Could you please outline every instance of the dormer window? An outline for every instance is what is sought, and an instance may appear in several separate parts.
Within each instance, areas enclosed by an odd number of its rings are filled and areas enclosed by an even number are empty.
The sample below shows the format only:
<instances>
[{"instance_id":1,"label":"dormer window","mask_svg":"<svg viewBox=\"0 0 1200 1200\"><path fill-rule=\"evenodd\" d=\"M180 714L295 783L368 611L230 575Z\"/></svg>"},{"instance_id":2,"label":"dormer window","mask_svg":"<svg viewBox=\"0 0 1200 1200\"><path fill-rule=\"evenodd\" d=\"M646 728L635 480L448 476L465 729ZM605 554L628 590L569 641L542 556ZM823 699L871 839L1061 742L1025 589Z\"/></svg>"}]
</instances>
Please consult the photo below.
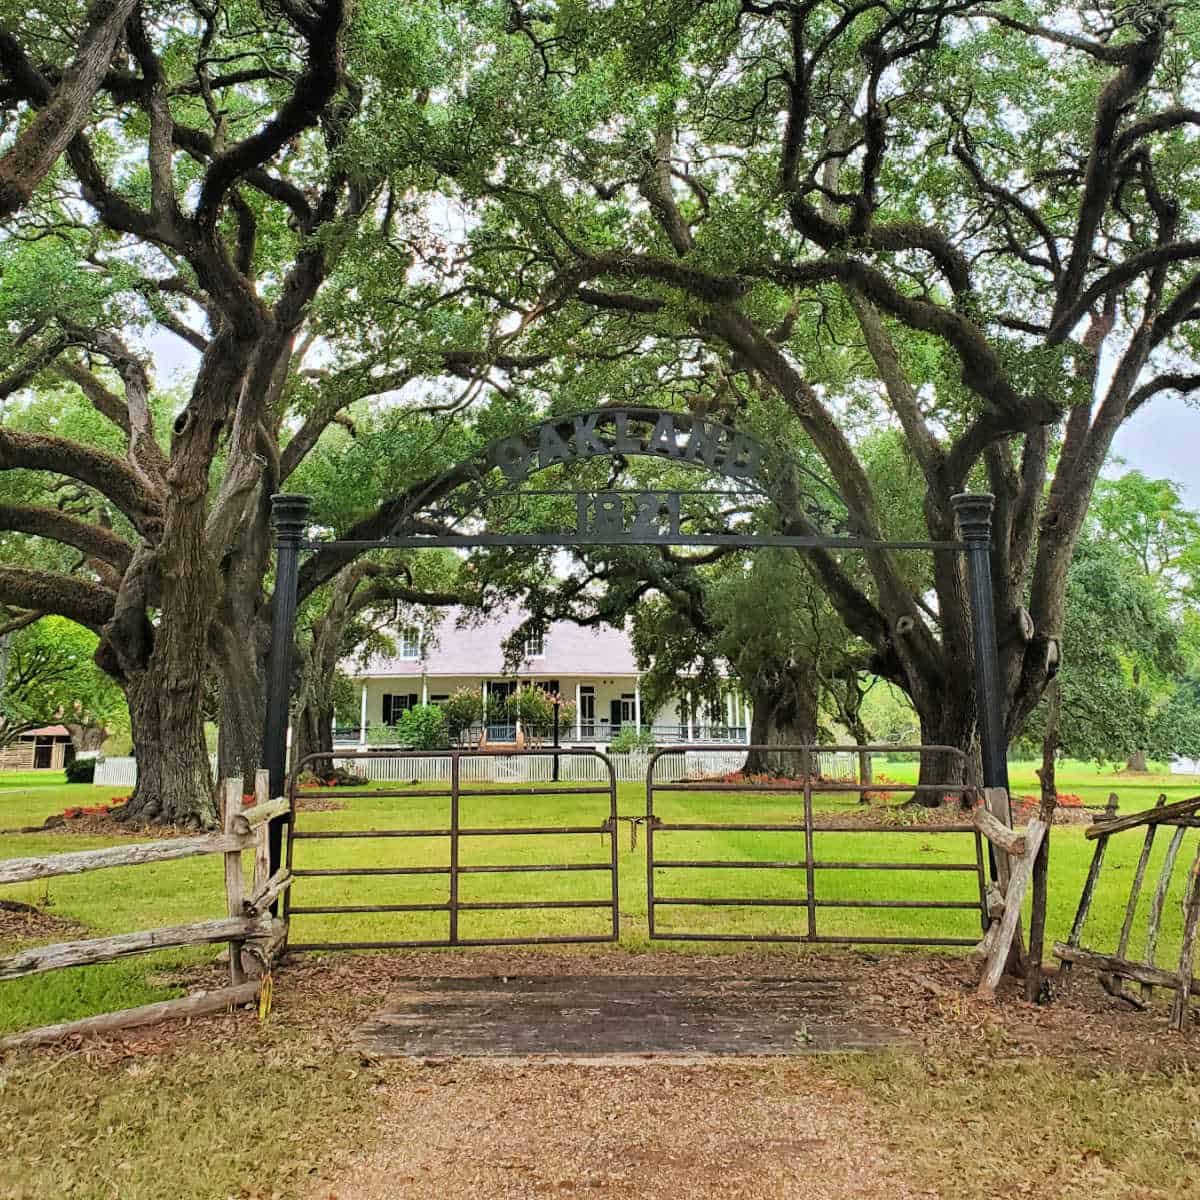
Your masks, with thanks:
<instances>
[{"instance_id":1,"label":"dormer window","mask_svg":"<svg viewBox=\"0 0 1200 1200\"><path fill-rule=\"evenodd\" d=\"M540 658L545 656L545 636L543 631L536 631L526 635L524 646L524 658Z\"/></svg>"},{"instance_id":2,"label":"dormer window","mask_svg":"<svg viewBox=\"0 0 1200 1200\"><path fill-rule=\"evenodd\" d=\"M419 660L421 653L421 637L420 630L416 627L407 627L401 633L399 642L400 650L399 657L404 660Z\"/></svg>"}]
</instances>

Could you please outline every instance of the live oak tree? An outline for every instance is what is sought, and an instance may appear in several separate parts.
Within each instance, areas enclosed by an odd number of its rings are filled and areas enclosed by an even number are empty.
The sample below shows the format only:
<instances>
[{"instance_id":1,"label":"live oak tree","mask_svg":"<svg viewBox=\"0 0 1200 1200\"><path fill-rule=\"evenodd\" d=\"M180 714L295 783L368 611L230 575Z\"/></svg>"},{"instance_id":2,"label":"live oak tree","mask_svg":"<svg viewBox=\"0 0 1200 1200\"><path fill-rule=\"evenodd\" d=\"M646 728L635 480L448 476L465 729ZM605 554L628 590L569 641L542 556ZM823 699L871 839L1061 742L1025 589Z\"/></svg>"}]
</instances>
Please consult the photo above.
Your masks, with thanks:
<instances>
[{"instance_id":1,"label":"live oak tree","mask_svg":"<svg viewBox=\"0 0 1200 1200\"><path fill-rule=\"evenodd\" d=\"M452 377L471 399L521 365L491 344L489 312L466 304L438 308L450 252L425 219L418 199L440 173L460 168L473 116L465 81L479 38L498 34L501 15L481 10L478 25L434 6L289 0L268 4L143 2L131 7L85 113L81 105L92 73L74 62L100 11L66 3L15 20L7 8L0 46L0 107L29 131L67 90L73 97L51 124L71 134L59 159L25 200L43 165L21 175L1 246L0 399L22 397L29 386L70 385L104 418L116 446L0 423L0 467L73 482L119 522L72 516L43 503L10 506L2 526L22 536L55 540L87 556L88 569L70 574L21 564L0 567L0 600L21 611L60 613L101 633L100 661L126 688L139 756L139 778L129 815L208 826L216 820L201 716L205 674L214 667L221 679L221 773L246 773L256 765L262 726L270 494L284 487L323 433L356 402L425 378ZM144 346L151 336L177 339L196 363L176 410L163 422Z\"/></svg>"},{"instance_id":2,"label":"live oak tree","mask_svg":"<svg viewBox=\"0 0 1200 1200\"><path fill-rule=\"evenodd\" d=\"M79 131L4 230L0 400L54 379L74 386L119 435L117 449L0 424L0 466L71 479L119 515L113 530L46 510L8 515L23 536L52 537L88 556L87 572L0 568L0 600L26 611L55 611L102 631L101 658L125 686L143 761L132 813L209 824L215 819L197 702L210 661L221 674L222 771L249 770L257 759L263 697L269 493L285 487L324 433L365 399L433 379L416 403L442 411L450 441L483 395L501 397L480 438L536 414L552 394L561 409L636 397L647 383L676 388L735 421L756 395L785 405L845 497L861 533L891 532L849 418L877 405L900 432L921 480L926 534L952 537L951 493L984 484L998 495L994 569L1008 731L1019 731L1060 660L1068 566L1098 473L1119 424L1166 389L1191 390L1197 382L1197 115L1187 89L1200 18L1190 7L935 0L918 7L802 0L621 0L604 8L358 4L321 0L173 5L144 1L132 10ZM926 739L967 746L972 734L971 645L960 562L939 554L929 589L887 553L868 555L865 579L817 552L809 565L878 673L911 696ZM7 23L0 44L0 107L27 127L64 87L98 11L67 3ZM143 347L150 332L190 347L197 365L171 421L161 421ZM386 499L371 512L340 510L321 523L368 537L388 531L402 501ZM401 446L406 488L443 466L435 440ZM348 556L324 551L305 564L306 595L347 566ZM435 224L429 197L444 197L452 215Z\"/></svg>"},{"instance_id":3,"label":"live oak tree","mask_svg":"<svg viewBox=\"0 0 1200 1200\"><path fill-rule=\"evenodd\" d=\"M111 64L114 49L139 0L97 0L89 9L72 47L75 57L62 70L19 77L22 54L14 32L36 16L26 7L7 12L8 4L0 17L0 58L12 80L11 88L0 83L0 94L8 101L24 101L30 109L11 143L0 154L0 217L6 216L27 202L42 179L49 174L59 156L89 120L94 96Z\"/></svg>"},{"instance_id":4,"label":"live oak tree","mask_svg":"<svg viewBox=\"0 0 1200 1200\"><path fill-rule=\"evenodd\" d=\"M889 533L843 415L865 390L884 405L921 474L927 536L953 538L952 494L981 486L997 494L993 559L1006 728L1019 733L1061 660L1068 566L1101 468L1120 424L1164 392L1195 390L1200 287L1198 113L1188 79L1200 52L1200 15L1194 6L938 0L918 6L807 0L656 4L627 0L599 9L518 7L508 57L496 58L498 106L524 134L479 189L492 201L472 243L509 267L522 317L508 345L538 323L587 318L592 337L669 355L735 412L754 389L781 397L821 456L864 534ZM848 627L871 649L873 669L911 696L925 740L968 746L973 727L972 651L961 561L937 555L930 606L906 583L891 554L868 554L869 590L820 552L808 560ZM865 375L855 390L826 387L820 340L856 343Z\"/></svg>"}]
</instances>

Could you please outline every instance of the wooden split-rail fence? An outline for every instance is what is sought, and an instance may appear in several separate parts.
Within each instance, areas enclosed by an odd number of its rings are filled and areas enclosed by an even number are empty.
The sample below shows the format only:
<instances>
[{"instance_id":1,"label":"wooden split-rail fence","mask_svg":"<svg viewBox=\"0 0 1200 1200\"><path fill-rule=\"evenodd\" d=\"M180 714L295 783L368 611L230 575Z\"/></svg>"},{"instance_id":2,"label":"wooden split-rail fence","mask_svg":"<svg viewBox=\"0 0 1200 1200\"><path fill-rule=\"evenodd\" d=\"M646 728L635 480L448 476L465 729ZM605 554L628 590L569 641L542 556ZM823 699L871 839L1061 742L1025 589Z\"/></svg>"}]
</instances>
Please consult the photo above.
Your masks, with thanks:
<instances>
[{"instance_id":1,"label":"wooden split-rail fence","mask_svg":"<svg viewBox=\"0 0 1200 1200\"><path fill-rule=\"evenodd\" d=\"M1125 816L1101 820L1088 827L1085 837L1097 843L1067 943L1055 942L1054 953L1066 973L1075 964L1098 972L1104 990L1140 1009L1149 1008L1154 987L1166 988L1174 994L1169 1024L1176 1030L1183 1030L1191 994L1200 992L1200 980L1193 976L1197 937L1200 926L1200 843L1196 850L1182 888L1182 935L1176 969L1168 970L1155 965L1163 914L1185 832L1200 825L1200 796L1168 805L1164 795L1154 808ZM1085 926L1096 894L1109 841L1114 835L1144 828L1142 848L1130 886L1123 923L1115 952L1108 954L1081 945ZM1173 829L1146 916L1145 939L1141 960L1130 958L1130 941L1158 830L1165 826ZM1128 981L1141 985L1137 992L1130 989Z\"/></svg>"},{"instance_id":2,"label":"wooden split-rail fence","mask_svg":"<svg viewBox=\"0 0 1200 1200\"><path fill-rule=\"evenodd\" d=\"M255 1001L262 988L261 973L269 969L271 958L282 937L282 923L272 918L271 907L292 883L287 869L270 873L269 826L289 813L288 798L270 799L267 771L256 774L253 806L244 806L242 779L228 779L221 784L223 827L220 833L26 858L0 860L0 884L14 884L105 869L144 865L216 853L224 857L227 917L31 948L0 958L0 982L49 971L109 961L168 948L228 942L230 981L228 986L175 999L35 1029L0 1039L0 1050L51 1042L72 1034L103 1033L162 1021L210 1014ZM246 888L242 858L244 850L254 850L254 868L251 886Z\"/></svg>"}]
</instances>

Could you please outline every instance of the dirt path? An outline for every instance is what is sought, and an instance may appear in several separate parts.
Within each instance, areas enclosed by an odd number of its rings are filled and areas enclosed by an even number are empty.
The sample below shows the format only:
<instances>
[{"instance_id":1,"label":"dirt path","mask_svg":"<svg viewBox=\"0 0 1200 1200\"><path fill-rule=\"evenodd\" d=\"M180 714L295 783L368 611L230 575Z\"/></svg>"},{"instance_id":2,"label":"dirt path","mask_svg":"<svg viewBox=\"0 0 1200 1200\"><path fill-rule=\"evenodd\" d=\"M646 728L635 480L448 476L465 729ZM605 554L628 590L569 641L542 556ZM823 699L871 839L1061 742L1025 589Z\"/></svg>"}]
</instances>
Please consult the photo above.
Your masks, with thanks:
<instances>
[{"instance_id":1,"label":"dirt path","mask_svg":"<svg viewBox=\"0 0 1200 1200\"><path fill-rule=\"evenodd\" d=\"M310 1194L313 1200L399 1200L455 1197L464 1200L521 1200L526 1197L625 1197L649 1200L731 1197L762 1200L888 1197L897 1200L924 1194L907 1188L872 1110L854 1090L820 1078L820 1071L806 1064L745 1060L717 1065L572 1066L489 1064L474 1061L432 1066L406 1065L391 1078L375 1144L367 1151L347 1155Z\"/></svg>"}]
</instances>

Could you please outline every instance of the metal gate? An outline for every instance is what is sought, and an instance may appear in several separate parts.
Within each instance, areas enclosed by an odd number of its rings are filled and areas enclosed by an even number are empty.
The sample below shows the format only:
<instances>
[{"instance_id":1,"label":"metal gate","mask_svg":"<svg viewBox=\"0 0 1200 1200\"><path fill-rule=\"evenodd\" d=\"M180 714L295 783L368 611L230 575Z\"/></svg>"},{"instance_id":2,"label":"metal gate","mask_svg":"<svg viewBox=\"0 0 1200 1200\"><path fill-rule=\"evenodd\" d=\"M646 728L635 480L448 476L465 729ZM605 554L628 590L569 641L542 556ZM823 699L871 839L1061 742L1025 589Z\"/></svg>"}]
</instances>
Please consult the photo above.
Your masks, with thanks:
<instances>
[{"instance_id":1,"label":"metal gate","mask_svg":"<svg viewBox=\"0 0 1200 1200\"><path fill-rule=\"evenodd\" d=\"M935 792L960 795L969 790L963 787L813 781L812 772L802 767L802 781L780 783L753 779L734 782L689 778L686 767L671 780L655 780L656 765L667 755L677 756L711 747L664 747L651 756L647 767L646 836L647 931L653 940L964 946L977 944L980 936L927 936L843 935L822 933L818 923L819 909L975 910L985 931L988 924L984 857L981 837L973 824L872 824L814 818L813 793ZM973 899L841 897L822 896L819 880L832 871L875 872L924 871L931 880L937 873L974 874L979 895ZM656 797L679 793L796 795L803 799L796 820L770 823L663 820L655 811ZM970 839L971 861L921 862L910 859L857 861L821 857L816 843L825 836L858 834ZM718 907L792 909L800 919L787 932L749 933L673 928L667 931L658 927L658 910L671 907L701 909ZM695 859L663 856L663 841L669 834L751 834L751 848L755 848L753 835L794 835L796 848L783 859ZM729 871L769 872L803 886L799 894L784 897L764 894L712 895L681 894L665 886L681 877L689 880ZM916 751L949 755L964 763L963 753L952 747L846 747L777 745L749 746L745 749L797 753L806 765L822 752L873 752Z\"/></svg>"},{"instance_id":2,"label":"metal gate","mask_svg":"<svg viewBox=\"0 0 1200 1200\"><path fill-rule=\"evenodd\" d=\"M471 764L480 760L525 757L501 751L467 750L442 752L326 753L306 757L291 774L290 789L292 800L286 859L295 883L288 892L283 916L291 923L298 917L346 918L358 914L445 914L445 935L422 938L367 938L304 940L290 943L291 950L416 948L615 942L619 935L616 775L607 757L594 749L538 749L538 756L550 755L563 764L571 759L599 759L608 782L601 785L568 782L540 788L470 787ZM336 799L366 799L384 804L380 816L400 819L395 827L351 830L321 829L319 820L297 809L299 775L318 761L369 759L443 761L446 787L405 787L382 790L336 790ZM607 876L607 894L593 899L555 899L463 900L459 894L465 877L545 873L588 872ZM553 803L584 796L600 798L596 823L555 825L470 824L462 821L462 801L533 797ZM399 864L313 867L306 864L304 847L312 841L420 838L443 849L438 861L423 865ZM527 936L470 936L471 914L524 910L565 910L569 909L608 910L610 920L604 933L543 933ZM463 863L464 848L484 839L492 847L507 840L548 835L598 835L602 854L589 861ZM373 899L380 876L399 884L408 877L426 877L435 884L431 894L418 901L411 898L383 902L333 903L316 895L305 900L305 890L321 889L320 880L359 880L358 900ZM402 819L433 801L441 802L437 824L413 824Z\"/></svg>"}]
</instances>

